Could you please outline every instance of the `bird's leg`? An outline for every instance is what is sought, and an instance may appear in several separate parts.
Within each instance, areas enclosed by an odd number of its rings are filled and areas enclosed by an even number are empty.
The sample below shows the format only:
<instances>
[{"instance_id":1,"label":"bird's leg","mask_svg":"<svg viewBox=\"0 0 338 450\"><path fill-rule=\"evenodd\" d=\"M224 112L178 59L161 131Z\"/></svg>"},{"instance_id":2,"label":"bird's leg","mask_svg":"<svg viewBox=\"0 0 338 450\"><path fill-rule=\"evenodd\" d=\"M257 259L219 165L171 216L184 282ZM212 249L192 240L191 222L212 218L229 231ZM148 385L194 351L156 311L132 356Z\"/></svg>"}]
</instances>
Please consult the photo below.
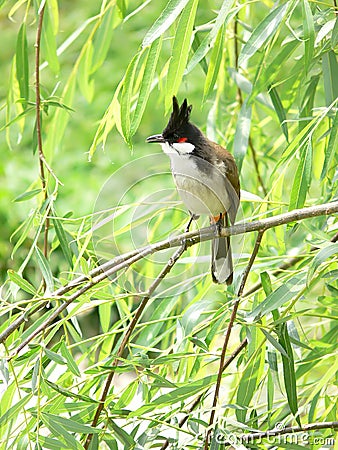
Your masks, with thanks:
<instances>
[{"instance_id":1,"label":"bird's leg","mask_svg":"<svg viewBox=\"0 0 338 450\"><path fill-rule=\"evenodd\" d=\"M214 226L215 228L215 234L219 236L222 228L223 226L223 219L224 215L225 214L221 213L217 216L211 216L210 219L210 224Z\"/></svg>"},{"instance_id":2,"label":"bird's leg","mask_svg":"<svg viewBox=\"0 0 338 450\"><path fill-rule=\"evenodd\" d=\"M195 214L190 213L190 218L186 226L185 231L185 232L189 232L189 231L192 221L198 219L198 216L194 215Z\"/></svg>"}]
</instances>

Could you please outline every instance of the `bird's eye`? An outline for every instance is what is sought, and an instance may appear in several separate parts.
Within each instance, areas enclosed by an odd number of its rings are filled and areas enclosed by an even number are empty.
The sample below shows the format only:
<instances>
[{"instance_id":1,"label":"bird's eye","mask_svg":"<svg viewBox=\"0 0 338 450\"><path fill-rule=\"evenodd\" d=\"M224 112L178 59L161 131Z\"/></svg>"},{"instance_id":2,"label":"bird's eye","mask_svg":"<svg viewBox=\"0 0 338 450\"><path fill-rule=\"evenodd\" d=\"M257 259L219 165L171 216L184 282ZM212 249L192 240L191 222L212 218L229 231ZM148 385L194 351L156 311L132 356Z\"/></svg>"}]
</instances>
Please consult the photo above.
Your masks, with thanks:
<instances>
[{"instance_id":1,"label":"bird's eye","mask_svg":"<svg viewBox=\"0 0 338 450\"><path fill-rule=\"evenodd\" d=\"M173 133L173 137L176 141L179 137L180 136L176 133Z\"/></svg>"}]
</instances>

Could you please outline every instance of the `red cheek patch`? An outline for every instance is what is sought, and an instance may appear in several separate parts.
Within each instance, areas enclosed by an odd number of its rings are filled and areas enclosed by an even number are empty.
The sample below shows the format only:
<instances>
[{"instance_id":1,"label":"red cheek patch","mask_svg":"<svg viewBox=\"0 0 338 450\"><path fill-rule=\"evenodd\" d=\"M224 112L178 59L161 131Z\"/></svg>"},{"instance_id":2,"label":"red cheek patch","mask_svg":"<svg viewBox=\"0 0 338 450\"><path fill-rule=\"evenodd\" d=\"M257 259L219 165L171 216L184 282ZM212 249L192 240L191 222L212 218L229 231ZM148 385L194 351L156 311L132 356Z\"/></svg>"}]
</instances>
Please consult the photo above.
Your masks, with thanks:
<instances>
[{"instance_id":1,"label":"red cheek patch","mask_svg":"<svg viewBox=\"0 0 338 450\"><path fill-rule=\"evenodd\" d=\"M187 138L186 137L182 137L178 139L178 143L186 142L187 140Z\"/></svg>"}]
</instances>

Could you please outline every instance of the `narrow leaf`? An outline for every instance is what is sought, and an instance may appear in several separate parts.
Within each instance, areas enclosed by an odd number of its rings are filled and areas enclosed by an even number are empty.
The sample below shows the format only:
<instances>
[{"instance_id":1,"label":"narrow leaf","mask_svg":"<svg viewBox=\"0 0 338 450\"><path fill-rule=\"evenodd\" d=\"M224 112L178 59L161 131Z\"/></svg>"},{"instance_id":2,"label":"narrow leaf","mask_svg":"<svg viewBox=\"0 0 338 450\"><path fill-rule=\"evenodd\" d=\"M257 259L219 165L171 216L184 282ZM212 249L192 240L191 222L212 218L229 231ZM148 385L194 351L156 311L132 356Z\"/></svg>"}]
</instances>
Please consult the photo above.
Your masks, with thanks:
<instances>
[{"instance_id":1,"label":"narrow leaf","mask_svg":"<svg viewBox=\"0 0 338 450\"><path fill-rule=\"evenodd\" d=\"M248 318L257 318L261 317L278 308L298 294L298 292L305 286L305 282L302 276L296 275L285 283L283 284L265 298L252 312L248 314Z\"/></svg>"},{"instance_id":2,"label":"narrow leaf","mask_svg":"<svg viewBox=\"0 0 338 450\"><path fill-rule=\"evenodd\" d=\"M68 349L65 343L66 342L62 342L60 348L61 354L66 361L67 365L67 366L72 373L77 376L80 376L81 374L74 359L72 355Z\"/></svg>"},{"instance_id":3,"label":"narrow leaf","mask_svg":"<svg viewBox=\"0 0 338 450\"><path fill-rule=\"evenodd\" d=\"M203 103L208 98L212 91L214 87L218 74L220 66L222 59L224 44L224 36L225 28L226 27L222 26L219 31L216 38L215 44L212 51L208 68L208 70L204 86Z\"/></svg>"},{"instance_id":4,"label":"narrow leaf","mask_svg":"<svg viewBox=\"0 0 338 450\"><path fill-rule=\"evenodd\" d=\"M48 289L51 293L54 289L54 285L53 276L48 262L46 258L40 249L36 246L35 247L35 253L39 267L41 271L43 277L46 283Z\"/></svg>"},{"instance_id":5,"label":"narrow leaf","mask_svg":"<svg viewBox=\"0 0 338 450\"><path fill-rule=\"evenodd\" d=\"M166 88L165 109L167 110L171 104L173 95L177 93L182 80L183 75L186 65L192 41L192 34L195 18L198 2L198 0L190 0L182 13L178 23L172 50L172 54L168 70Z\"/></svg>"},{"instance_id":6,"label":"narrow leaf","mask_svg":"<svg viewBox=\"0 0 338 450\"><path fill-rule=\"evenodd\" d=\"M178 16L183 9L187 4L189 0L169 0L166 6L163 10L161 14L146 34L142 43L142 47L147 47L166 31L172 24Z\"/></svg>"},{"instance_id":7,"label":"narrow leaf","mask_svg":"<svg viewBox=\"0 0 338 450\"><path fill-rule=\"evenodd\" d=\"M151 89L152 84L153 82L162 43L162 39L159 39L152 43L148 51L147 59L145 65L144 73L142 79L138 97L135 111L133 115L130 132L132 137L135 134L139 126L144 113Z\"/></svg>"},{"instance_id":8,"label":"narrow leaf","mask_svg":"<svg viewBox=\"0 0 338 450\"><path fill-rule=\"evenodd\" d=\"M312 170L312 144L310 139L301 149L300 159L294 178L290 199L289 211L300 208L304 206L307 193L310 186Z\"/></svg>"},{"instance_id":9,"label":"narrow leaf","mask_svg":"<svg viewBox=\"0 0 338 450\"><path fill-rule=\"evenodd\" d=\"M105 11L104 16L95 34L93 41L93 53L92 62L91 73L93 73L102 65L105 60L112 40L114 28L114 6L111 6Z\"/></svg>"},{"instance_id":10,"label":"narrow leaf","mask_svg":"<svg viewBox=\"0 0 338 450\"><path fill-rule=\"evenodd\" d=\"M16 48L16 71L18 83L19 82L20 96L27 101L22 103L25 109L29 100L29 65L28 50L26 32L26 26L25 21L20 27L17 39Z\"/></svg>"},{"instance_id":11,"label":"narrow leaf","mask_svg":"<svg viewBox=\"0 0 338 450\"><path fill-rule=\"evenodd\" d=\"M285 136L287 142L289 142L288 129L287 123L286 120L286 114L281 100L277 90L275 87L270 86L268 91L272 102L280 123L283 132Z\"/></svg>"},{"instance_id":12,"label":"narrow leaf","mask_svg":"<svg viewBox=\"0 0 338 450\"><path fill-rule=\"evenodd\" d=\"M55 362L56 363L61 365L65 365L66 363L66 361L64 357L63 357L57 353L47 348L44 349L46 355L50 360Z\"/></svg>"},{"instance_id":13,"label":"narrow leaf","mask_svg":"<svg viewBox=\"0 0 338 450\"><path fill-rule=\"evenodd\" d=\"M60 69L59 61L57 55L57 48L52 19L51 18L49 13L53 11L49 8L45 8L42 31L41 48L42 46L43 55L48 63L49 66L52 72L57 75L59 73Z\"/></svg>"},{"instance_id":14,"label":"narrow leaf","mask_svg":"<svg viewBox=\"0 0 338 450\"><path fill-rule=\"evenodd\" d=\"M126 142L130 148L132 148L131 135L131 102L135 76L140 59L145 50L144 48L134 56L127 69L125 75L124 79L123 84L120 114L121 125L123 136Z\"/></svg>"},{"instance_id":15,"label":"narrow leaf","mask_svg":"<svg viewBox=\"0 0 338 450\"><path fill-rule=\"evenodd\" d=\"M231 11L234 0L224 0L216 18L215 22L211 30L203 40L198 48L195 52L188 64L186 69L186 73L189 73L205 56L208 52L213 46L219 31L222 26L226 27L229 21L236 15L240 8L239 7Z\"/></svg>"},{"instance_id":16,"label":"narrow leaf","mask_svg":"<svg viewBox=\"0 0 338 450\"><path fill-rule=\"evenodd\" d=\"M33 285L32 285L26 280L18 273L11 269L8 270L8 275L11 281L12 281L23 290L28 293L32 295L35 295L37 291L36 290Z\"/></svg>"},{"instance_id":17,"label":"narrow leaf","mask_svg":"<svg viewBox=\"0 0 338 450\"><path fill-rule=\"evenodd\" d=\"M70 267L73 267L72 254L70 247L62 222L59 218L53 218L52 220L59 243L60 243L61 249Z\"/></svg>"},{"instance_id":18,"label":"narrow leaf","mask_svg":"<svg viewBox=\"0 0 338 450\"><path fill-rule=\"evenodd\" d=\"M293 353L290 341L286 322L281 325L279 336L279 342L284 349L287 354L287 357L282 353L283 374L285 387L287 395L288 403L291 411L296 418L297 422L301 426L300 420L297 414L298 410L298 405L296 383L296 378L295 373Z\"/></svg>"},{"instance_id":19,"label":"narrow leaf","mask_svg":"<svg viewBox=\"0 0 338 450\"><path fill-rule=\"evenodd\" d=\"M335 49L337 44L338 44L338 17L336 17L335 23L332 31L331 42L331 47L333 50Z\"/></svg>"},{"instance_id":20,"label":"narrow leaf","mask_svg":"<svg viewBox=\"0 0 338 450\"><path fill-rule=\"evenodd\" d=\"M13 201L16 202L20 202L28 200L34 197L39 194L42 190L43 189L36 189L28 191L27 191L23 193L16 197Z\"/></svg>"},{"instance_id":21,"label":"narrow leaf","mask_svg":"<svg viewBox=\"0 0 338 450\"><path fill-rule=\"evenodd\" d=\"M309 283L313 276L315 272L323 262L324 262L333 255L338 254L338 244L336 243L332 243L325 247L320 250L313 259L313 260L309 268L307 276L307 284Z\"/></svg>"},{"instance_id":22,"label":"narrow leaf","mask_svg":"<svg viewBox=\"0 0 338 450\"><path fill-rule=\"evenodd\" d=\"M286 3L278 7L271 12L255 29L252 33L249 39L244 46L240 54L238 62L239 66L243 66L261 47L265 43L267 39L272 37L276 33L278 26L282 20L287 10L289 2Z\"/></svg>"},{"instance_id":23,"label":"narrow leaf","mask_svg":"<svg viewBox=\"0 0 338 450\"><path fill-rule=\"evenodd\" d=\"M314 48L315 35L314 22L311 9L308 0L303 0L302 5L303 24L304 34L304 40L305 50L304 54L305 64L305 71L308 72L310 64L313 58Z\"/></svg>"},{"instance_id":24,"label":"narrow leaf","mask_svg":"<svg viewBox=\"0 0 338 450\"><path fill-rule=\"evenodd\" d=\"M336 56L334 51L330 50L322 55L322 67L324 83L325 96L326 102L326 106L329 106L338 96L338 85L337 81L338 77L338 65Z\"/></svg>"},{"instance_id":25,"label":"narrow leaf","mask_svg":"<svg viewBox=\"0 0 338 450\"><path fill-rule=\"evenodd\" d=\"M23 411L23 407L29 402L32 397L33 394L28 394L20 399L17 403L10 408L5 411L6 412L2 411L2 413L0 417L0 426L4 425L5 424L9 421L15 418L17 418L18 413Z\"/></svg>"},{"instance_id":26,"label":"narrow leaf","mask_svg":"<svg viewBox=\"0 0 338 450\"><path fill-rule=\"evenodd\" d=\"M88 102L89 104L92 100L94 95L94 80L90 79L91 74L92 70L91 69L92 65L93 49L92 41L89 40L86 45L86 49L80 61L77 76L78 74L78 81L80 89L82 93Z\"/></svg>"},{"instance_id":27,"label":"narrow leaf","mask_svg":"<svg viewBox=\"0 0 338 450\"><path fill-rule=\"evenodd\" d=\"M334 157L336 154L338 147L338 110L333 121L328 144L325 150L325 157L322 171L321 176L321 180L323 180L327 174L332 164Z\"/></svg>"},{"instance_id":28,"label":"narrow leaf","mask_svg":"<svg viewBox=\"0 0 338 450\"><path fill-rule=\"evenodd\" d=\"M247 100L245 100L242 106L238 117L235 135L234 140L234 155L237 165L239 173L241 172L243 161L247 150L249 139L251 123L251 116L252 110L251 106L247 106Z\"/></svg>"}]
</instances>

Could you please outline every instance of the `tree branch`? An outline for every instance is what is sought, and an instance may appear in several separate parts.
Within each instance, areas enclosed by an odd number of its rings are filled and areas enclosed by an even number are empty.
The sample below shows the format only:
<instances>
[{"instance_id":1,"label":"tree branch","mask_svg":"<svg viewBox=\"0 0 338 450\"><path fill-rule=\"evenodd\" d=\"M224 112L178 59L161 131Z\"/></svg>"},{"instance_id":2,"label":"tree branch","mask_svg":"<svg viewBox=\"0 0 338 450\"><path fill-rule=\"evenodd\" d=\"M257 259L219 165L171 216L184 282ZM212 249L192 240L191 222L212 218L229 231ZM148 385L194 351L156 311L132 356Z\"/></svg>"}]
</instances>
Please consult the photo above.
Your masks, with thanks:
<instances>
[{"instance_id":1,"label":"tree branch","mask_svg":"<svg viewBox=\"0 0 338 450\"><path fill-rule=\"evenodd\" d=\"M245 284L258 252L264 232L264 230L260 230L257 237L254 248L249 261L243 273L241 283L238 292L236 301L234 305L233 309L227 329L224 341L221 355L219 365L212 407L207 431L205 440L204 449L207 450L209 447L209 438L212 431L212 427L216 411L221 383L225 357L230 337L236 317L238 308L241 300Z\"/></svg>"},{"instance_id":2,"label":"tree branch","mask_svg":"<svg viewBox=\"0 0 338 450\"><path fill-rule=\"evenodd\" d=\"M100 400L100 402L96 410L94 418L91 426L96 427L103 408L112 383L116 368L118 364L119 358L121 358L129 341L133 331L145 308L152 294L161 282L170 271L182 254L186 249L186 244L182 242L182 246L176 250L175 254L171 257L165 266L149 288L147 294L141 302L122 340L112 364L112 369L107 378ZM88 434L85 442L84 447L87 450L92 440L93 434Z\"/></svg>"},{"instance_id":3,"label":"tree branch","mask_svg":"<svg viewBox=\"0 0 338 450\"><path fill-rule=\"evenodd\" d=\"M65 293L84 283L82 287L69 296L66 301L52 312L48 319L37 328L16 350L16 354L23 348L36 336L53 322L62 311L70 304L84 293L100 282L119 271L128 267L132 264L149 255L164 249L181 246L184 244L189 247L199 242L206 241L215 238L215 228L213 226L203 228L197 231L184 233L144 247L127 254L118 256L90 272L90 278L83 276L74 280L67 285L51 294L46 300L55 299L61 299ZM282 214L247 223L239 224L224 228L220 232L219 236L223 237L242 234L255 231L264 231L277 226L306 219L324 215L329 215L338 212L338 201L328 203L295 210ZM0 343L4 341L10 334L5 330L0 336ZM23 323L27 318L24 313L20 318L17 318L17 323Z\"/></svg>"}]
</instances>

